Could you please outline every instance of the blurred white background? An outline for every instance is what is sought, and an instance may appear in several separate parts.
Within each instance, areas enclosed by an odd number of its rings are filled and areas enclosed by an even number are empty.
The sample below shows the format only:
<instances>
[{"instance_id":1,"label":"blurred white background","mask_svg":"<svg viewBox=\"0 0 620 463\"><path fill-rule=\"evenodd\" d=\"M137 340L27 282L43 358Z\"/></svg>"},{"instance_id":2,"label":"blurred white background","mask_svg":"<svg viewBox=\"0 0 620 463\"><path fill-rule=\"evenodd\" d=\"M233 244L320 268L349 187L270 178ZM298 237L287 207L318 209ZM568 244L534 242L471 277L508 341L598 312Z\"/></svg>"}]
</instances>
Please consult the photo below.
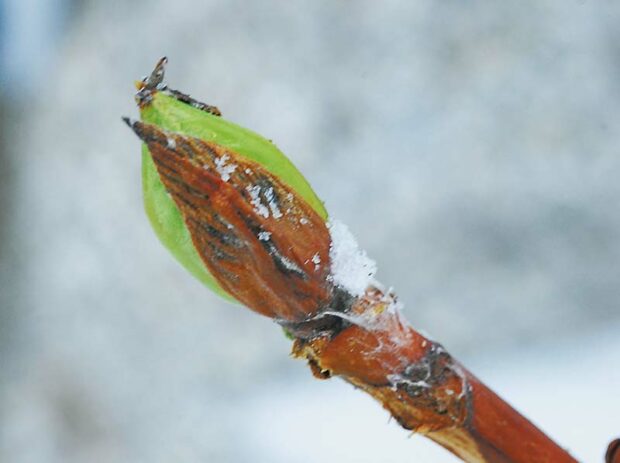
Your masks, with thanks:
<instances>
[{"instance_id":1,"label":"blurred white background","mask_svg":"<svg viewBox=\"0 0 620 463\"><path fill-rule=\"evenodd\" d=\"M316 382L302 363L288 359L289 343L270 320L218 300L181 268L159 244L142 211L138 141L119 118L135 114L133 81L148 73L162 54L170 58L167 79L171 86L219 107L227 118L273 139L305 173L334 216L346 222L379 266L379 279L398 290L412 324L430 333L513 404L584 461L601 461L607 442L620 433L620 371L620 309L620 181L620 3L610 0L415 1L197 1L0 0L0 462L51 462L452 462L454 458L417 435L409 439L372 400L337 380Z\"/></svg>"}]
</instances>

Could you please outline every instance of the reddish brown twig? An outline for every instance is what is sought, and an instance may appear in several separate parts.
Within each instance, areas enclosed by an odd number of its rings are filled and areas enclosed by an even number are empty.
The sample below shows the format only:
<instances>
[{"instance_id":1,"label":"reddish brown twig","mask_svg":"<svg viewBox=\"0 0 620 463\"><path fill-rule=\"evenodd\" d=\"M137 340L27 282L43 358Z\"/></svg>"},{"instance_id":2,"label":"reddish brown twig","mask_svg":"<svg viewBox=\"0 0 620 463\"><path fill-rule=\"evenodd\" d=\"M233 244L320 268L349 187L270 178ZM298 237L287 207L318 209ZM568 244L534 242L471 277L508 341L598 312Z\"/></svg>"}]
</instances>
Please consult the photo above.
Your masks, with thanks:
<instances>
[{"instance_id":1,"label":"reddish brown twig","mask_svg":"<svg viewBox=\"0 0 620 463\"><path fill-rule=\"evenodd\" d=\"M377 289L371 289L354 306L346 319L348 326L332 332L325 330L318 336L301 323L297 325L298 338L294 346L294 355L307 359L315 375L321 379L337 375L376 398L404 428L424 434L467 462L520 463L551 463L576 462L571 456L487 387L450 356L441 345L426 338L408 325L394 308L394 300ZM327 314L334 318L338 314Z\"/></svg>"},{"instance_id":2,"label":"reddish brown twig","mask_svg":"<svg viewBox=\"0 0 620 463\"><path fill-rule=\"evenodd\" d=\"M127 120L128 124L147 145L162 181L181 212L195 248L213 276L228 293L257 312L274 319L295 337L293 355L307 360L316 377L339 376L377 399L404 428L424 434L467 462L506 463L575 463L573 458L459 364L441 345L428 339L415 330L401 317L395 297L372 285L359 292L338 284L330 262L333 239L321 217L288 185L260 164L211 142L163 130L153 125ZM148 106L157 89L144 87L140 102ZM223 174L219 168L226 159L236 166ZM608 461L615 463L616 446L609 451Z\"/></svg>"}]
</instances>

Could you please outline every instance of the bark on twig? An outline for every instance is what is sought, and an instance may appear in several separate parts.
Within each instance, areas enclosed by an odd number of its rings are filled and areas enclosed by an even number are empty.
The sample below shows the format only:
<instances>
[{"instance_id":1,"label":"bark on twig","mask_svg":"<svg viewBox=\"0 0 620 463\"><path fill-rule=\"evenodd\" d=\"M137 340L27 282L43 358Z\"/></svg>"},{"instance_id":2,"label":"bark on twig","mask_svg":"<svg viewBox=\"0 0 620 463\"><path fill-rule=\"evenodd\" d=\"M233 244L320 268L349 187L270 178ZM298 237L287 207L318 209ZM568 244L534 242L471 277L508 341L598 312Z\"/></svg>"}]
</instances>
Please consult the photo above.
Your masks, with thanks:
<instances>
[{"instance_id":1,"label":"bark on twig","mask_svg":"<svg viewBox=\"0 0 620 463\"><path fill-rule=\"evenodd\" d=\"M293 350L295 356L307 359L314 374L319 378L339 376L377 399L404 428L423 434L467 462L520 463L565 463L577 461L487 387L461 365L439 344L426 338L410 326L395 308L392 296L386 295L379 289L373 288L361 299L354 304L349 314L328 313L326 317L344 318L345 324L335 324L335 329L308 330L307 323L286 326L297 337Z\"/></svg>"}]
</instances>

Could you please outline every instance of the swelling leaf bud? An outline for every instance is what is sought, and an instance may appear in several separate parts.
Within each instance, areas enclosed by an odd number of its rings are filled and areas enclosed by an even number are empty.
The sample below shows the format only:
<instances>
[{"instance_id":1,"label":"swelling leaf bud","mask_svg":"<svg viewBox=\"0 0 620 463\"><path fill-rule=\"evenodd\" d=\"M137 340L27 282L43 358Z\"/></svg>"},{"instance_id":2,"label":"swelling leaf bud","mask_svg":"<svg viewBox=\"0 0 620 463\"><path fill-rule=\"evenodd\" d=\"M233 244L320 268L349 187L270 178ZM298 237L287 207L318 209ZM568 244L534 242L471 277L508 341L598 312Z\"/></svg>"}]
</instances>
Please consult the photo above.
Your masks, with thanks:
<instances>
[{"instance_id":1,"label":"swelling leaf bud","mask_svg":"<svg viewBox=\"0 0 620 463\"><path fill-rule=\"evenodd\" d=\"M149 77L138 83L137 103L140 108L141 121L124 119L143 142L143 187L145 208L156 233L164 244L189 271L220 295L240 302L261 314L284 321L293 322L305 320L326 307L333 298L334 290L330 272L330 236L326 224L327 214L322 204L302 175L273 143L254 133L220 118L218 109L200 102L163 84L165 57Z\"/></svg>"}]
</instances>

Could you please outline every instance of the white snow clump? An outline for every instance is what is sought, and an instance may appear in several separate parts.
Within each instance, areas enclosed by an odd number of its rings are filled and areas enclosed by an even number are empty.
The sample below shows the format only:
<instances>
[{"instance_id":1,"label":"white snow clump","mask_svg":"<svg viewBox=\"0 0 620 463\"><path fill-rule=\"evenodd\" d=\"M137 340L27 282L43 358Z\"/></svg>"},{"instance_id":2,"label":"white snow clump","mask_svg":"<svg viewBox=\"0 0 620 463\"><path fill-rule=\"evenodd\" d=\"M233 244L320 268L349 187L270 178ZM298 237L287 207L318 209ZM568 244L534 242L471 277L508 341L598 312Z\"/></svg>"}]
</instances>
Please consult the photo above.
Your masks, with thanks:
<instances>
[{"instance_id":1,"label":"white snow clump","mask_svg":"<svg viewBox=\"0 0 620 463\"><path fill-rule=\"evenodd\" d=\"M376 263L367 256L366 252L360 249L355 238L351 233L346 225L336 220L332 220L327 224L331 238L330 252L331 268L330 277L335 284L343 288L354 296L362 296L367 288L372 282L377 269Z\"/></svg>"}]
</instances>

